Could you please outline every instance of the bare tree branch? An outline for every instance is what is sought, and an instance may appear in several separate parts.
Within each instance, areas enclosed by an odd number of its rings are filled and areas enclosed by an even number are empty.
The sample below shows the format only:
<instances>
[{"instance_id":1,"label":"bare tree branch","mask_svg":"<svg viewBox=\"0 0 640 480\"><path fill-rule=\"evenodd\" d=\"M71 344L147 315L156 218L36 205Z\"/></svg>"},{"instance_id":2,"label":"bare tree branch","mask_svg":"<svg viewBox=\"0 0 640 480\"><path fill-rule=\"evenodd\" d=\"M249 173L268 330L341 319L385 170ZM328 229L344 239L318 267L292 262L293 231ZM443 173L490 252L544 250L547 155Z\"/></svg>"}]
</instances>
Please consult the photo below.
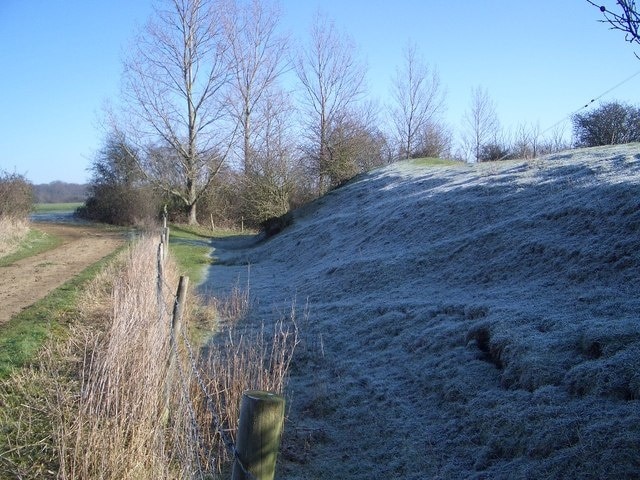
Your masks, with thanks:
<instances>
[{"instance_id":1,"label":"bare tree branch","mask_svg":"<svg viewBox=\"0 0 640 480\"><path fill-rule=\"evenodd\" d=\"M225 34L230 47L228 51L228 62L231 72L232 82L230 106L242 129L242 160L245 173L251 170L254 135L254 111L269 90L287 68L285 58L288 48L288 39L278 33L277 29L281 14L276 4L263 0L253 0L239 5L237 0L228 0L224 25Z\"/></svg>"},{"instance_id":2,"label":"bare tree branch","mask_svg":"<svg viewBox=\"0 0 640 480\"><path fill-rule=\"evenodd\" d=\"M603 13L604 18L601 22L609 24L612 29L625 32L625 40L631 43L636 43L640 44L640 37L638 31L640 24L640 15L636 6L635 0L616 0L616 11L611 6L599 5L591 0L587 0L588 3L597 8Z\"/></svg>"}]
</instances>

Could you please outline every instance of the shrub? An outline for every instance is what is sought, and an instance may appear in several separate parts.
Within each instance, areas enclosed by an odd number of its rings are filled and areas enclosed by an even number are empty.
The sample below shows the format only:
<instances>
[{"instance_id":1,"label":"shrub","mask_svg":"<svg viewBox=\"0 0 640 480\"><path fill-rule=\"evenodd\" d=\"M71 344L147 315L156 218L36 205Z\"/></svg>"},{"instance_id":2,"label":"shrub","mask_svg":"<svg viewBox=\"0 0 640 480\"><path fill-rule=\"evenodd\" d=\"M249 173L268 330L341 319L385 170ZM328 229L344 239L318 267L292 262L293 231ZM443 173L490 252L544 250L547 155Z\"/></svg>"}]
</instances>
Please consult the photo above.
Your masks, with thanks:
<instances>
[{"instance_id":1,"label":"shrub","mask_svg":"<svg viewBox=\"0 0 640 480\"><path fill-rule=\"evenodd\" d=\"M482 146L480 150L480 155L478 159L479 162L506 160L513 158L511 155L508 147L497 142L493 142Z\"/></svg>"},{"instance_id":2,"label":"shrub","mask_svg":"<svg viewBox=\"0 0 640 480\"><path fill-rule=\"evenodd\" d=\"M589 147L606 145L621 144L640 141L640 109L635 107L617 102L611 102L602 105L591 112L574 115L572 120L577 147Z\"/></svg>"},{"instance_id":3,"label":"shrub","mask_svg":"<svg viewBox=\"0 0 640 480\"><path fill-rule=\"evenodd\" d=\"M84 206L77 210L81 217L96 221L118 225L133 225L145 223L159 214L160 202L158 196L146 181L140 168L135 149L122 141L115 138L109 138L106 144L93 161L92 169L93 175L88 190L89 196Z\"/></svg>"},{"instance_id":4,"label":"shrub","mask_svg":"<svg viewBox=\"0 0 640 480\"><path fill-rule=\"evenodd\" d=\"M14 173L0 172L0 217L21 218L26 218L33 208L34 199L32 186L24 176Z\"/></svg>"},{"instance_id":5,"label":"shrub","mask_svg":"<svg viewBox=\"0 0 640 480\"><path fill-rule=\"evenodd\" d=\"M273 176L269 175L248 174L244 176L243 187L243 213L250 226L258 226L269 219L282 216L290 209L290 200L293 195L295 190L295 186L293 182L286 179L282 181Z\"/></svg>"},{"instance_id":6,"label":"shrub","mask_svg":"<svg viewBox=\"0 0 640 480\"><path fill-rule=\"evenodd\" d=\"M90 195L83 206L78 209L77 214L83 218L99 222L123 226L140 224L157 217L160 210L160 202L158 197L150 187L131 187L123 185L90 185Z\"/></svg>"},{"instance_id":7,"label":"shrub","mask_svg":"<svg viewBox=\"0 0 640 480\"><path fill-rule=\"evenodd\" d=\"M197 214L199 223L205 225L209 225L212 220L217 227L232 227L240 224L241 210L240 203L241 191L240 176L224 167L214 179L198 202Z\"/></svg>"},{"instance_id":8,"label":"shrub","mask_svg":"<svg viewBox=\"0 0 640 480\"><path fill-rule=\"evenodd\" d=\"M282 231L289 226L293 224L293 214L290 212L289 212L277 217L272 217L265 220L260 224L261 229L264 233L266 238L269 238L276 235Z\"/></svg>"}]
</instances>

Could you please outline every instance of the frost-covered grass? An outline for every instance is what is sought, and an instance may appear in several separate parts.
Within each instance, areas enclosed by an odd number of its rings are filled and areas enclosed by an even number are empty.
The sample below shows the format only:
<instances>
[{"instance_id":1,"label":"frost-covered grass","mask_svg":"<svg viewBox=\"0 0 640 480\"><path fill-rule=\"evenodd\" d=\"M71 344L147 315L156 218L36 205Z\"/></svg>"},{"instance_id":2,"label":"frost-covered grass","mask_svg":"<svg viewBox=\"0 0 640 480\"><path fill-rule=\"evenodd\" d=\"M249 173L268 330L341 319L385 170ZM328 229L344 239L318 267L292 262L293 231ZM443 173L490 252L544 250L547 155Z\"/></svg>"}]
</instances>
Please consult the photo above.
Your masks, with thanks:
<instances>
[{"instance_id":1,"label":"frost-covered grass","mask_svg":"<svg viewBox=\"0 0 640 480\"><path fill-rule=\"evenodd\" d=\"M250 274L251 290L261 321L277 317L294 298L308 303L308 319L300 327L301 343L294 358L288 396L290 405L279 479L346 478L462 479L637 478L640 467L640 212L640 144L569 151L533 160L433 168L403 162L380 169L296 212L293 225L266 242L214 241L219 264L212 267L205 288L215 293L227 290Z\"/></svg>"}]
</instances>

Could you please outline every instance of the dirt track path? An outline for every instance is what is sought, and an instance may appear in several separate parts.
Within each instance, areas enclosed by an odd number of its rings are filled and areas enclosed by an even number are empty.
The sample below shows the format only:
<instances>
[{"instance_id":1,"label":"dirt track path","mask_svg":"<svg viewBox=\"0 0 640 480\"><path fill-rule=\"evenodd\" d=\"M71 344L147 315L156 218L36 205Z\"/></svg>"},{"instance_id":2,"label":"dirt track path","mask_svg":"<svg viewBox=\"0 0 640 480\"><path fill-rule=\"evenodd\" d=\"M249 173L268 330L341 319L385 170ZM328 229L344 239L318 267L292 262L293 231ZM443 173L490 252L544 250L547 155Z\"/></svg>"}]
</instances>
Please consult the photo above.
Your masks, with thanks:
<instances>
[{"instance_id":1,"label":"dirt track path","mask_svg":"<svg viewBox=\"0 0 640 480\"><path fill-rule=\"evenodd\" d=\"M112 252L125 241L122 233L104 231L88 226L38 223L34 227L62 239L61 245L52 250L18 261L6 267L0 267L0 324L6 322L14 315L44 297L50 292L88 267Z\"/></svg>"}]
</instances>

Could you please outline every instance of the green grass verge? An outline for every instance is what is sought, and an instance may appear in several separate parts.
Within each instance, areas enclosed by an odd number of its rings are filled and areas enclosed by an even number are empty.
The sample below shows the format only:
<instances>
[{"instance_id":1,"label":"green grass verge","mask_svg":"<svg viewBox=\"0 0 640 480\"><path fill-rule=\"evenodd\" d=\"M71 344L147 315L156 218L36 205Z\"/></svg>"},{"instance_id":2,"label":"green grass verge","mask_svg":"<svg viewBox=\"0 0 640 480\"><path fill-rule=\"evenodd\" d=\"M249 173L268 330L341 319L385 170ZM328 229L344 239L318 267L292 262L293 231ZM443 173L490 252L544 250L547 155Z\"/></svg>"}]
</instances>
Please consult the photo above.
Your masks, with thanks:
<instances>
[{"instance_id":1,"label":"green grass verge","mask_svg":"<svg viewBox=\"0 0 640 480\"><path fill-rule=\"evenodd\" d=\"M240 234L237 230L223 229L217 229L212 232L211 230L201 226L175 225L170 225L170 248L184 274L188 275L192 284L196 285L203 281L206 268L215 263L210 255L212 250L211 240L215 238L221 238Z\"/></svg>"},{"instance_id":2,"label":"green grass verge","mask_svg":"<svg viewBox=\"0 0 640 480\"><path fill-rule=\"evenodd\" d=\"M238 231L222 229L211 230L200 226L170 225L170 246L171 252L183 273L189 276L190 282L194 287L203 281L208 267L215 263L211 255L212 248L211 239L238 235ZM193 321L189 326L189 334L191 342L199 347L204 346L212 335L214 321L210 309L196 302Z\"/></svg>"},{"instance_id":3,"label":"green grass verge","mask_svg":"<svg viewBox=\"0 0 640 480\"><path fill-rule=\"evenodd\" d=\"M182 225L170 225L170 251L177 261L182 273L188 276L192 285L198 285L204 278L206 268L212 264L211 251L211 236L205 234L204 228L198 227L190 227Z\"/></svg>"},{"instance_id":4,"label":"green grass verge","mask_svg":"<svg viewBox=\"0 0 640 480\"><path fill-rule=\"evenodd\" d=\"M21 243L17 251L5 257L0 257L0 267L6 266L16 262L17 261L43 252L57 247L61 242L60 238L45 233L37 229L32 228L25 239Z\"/></svg>"},{"instance_id":5,"label":"green grass verge","mask_svg":"<svg viewBox=\"0 0 640 480\"><path fill-rule=\"evenodd\" d=\"M64 338L67 330L66 326L74 317L77 312L76 302L80 291L86 283L91 279L117 254L118 250L89 267L33 305L14 316L10 321L0 326L0 380L9 376L12 371L25 365L33 360L47 338L54 337Z\"/></svg>"},{"instance_id":6,"label":"green grass verge","mask_svg":"<svg viewBox=\"0 0 640 480\"><path fill-rule=\"evenodd\" d=\"M436 158L427 157L425 158L420 158L408 160L411 165L424 167L439 166L463 166L464 164L463 162L452 160Z\"/></svg>"},{"instance_id":7,"label":"green grass verge","mask_svg":"<svg viewBox=\"0 0 640 480\"><path fill-rule=\"evenodd\" d=\"M41 203L35 204L35 213L67 213L75 211L79 207L84 204L80 202L75 202L73 203Z\"/></svg>"}]
</instances>

